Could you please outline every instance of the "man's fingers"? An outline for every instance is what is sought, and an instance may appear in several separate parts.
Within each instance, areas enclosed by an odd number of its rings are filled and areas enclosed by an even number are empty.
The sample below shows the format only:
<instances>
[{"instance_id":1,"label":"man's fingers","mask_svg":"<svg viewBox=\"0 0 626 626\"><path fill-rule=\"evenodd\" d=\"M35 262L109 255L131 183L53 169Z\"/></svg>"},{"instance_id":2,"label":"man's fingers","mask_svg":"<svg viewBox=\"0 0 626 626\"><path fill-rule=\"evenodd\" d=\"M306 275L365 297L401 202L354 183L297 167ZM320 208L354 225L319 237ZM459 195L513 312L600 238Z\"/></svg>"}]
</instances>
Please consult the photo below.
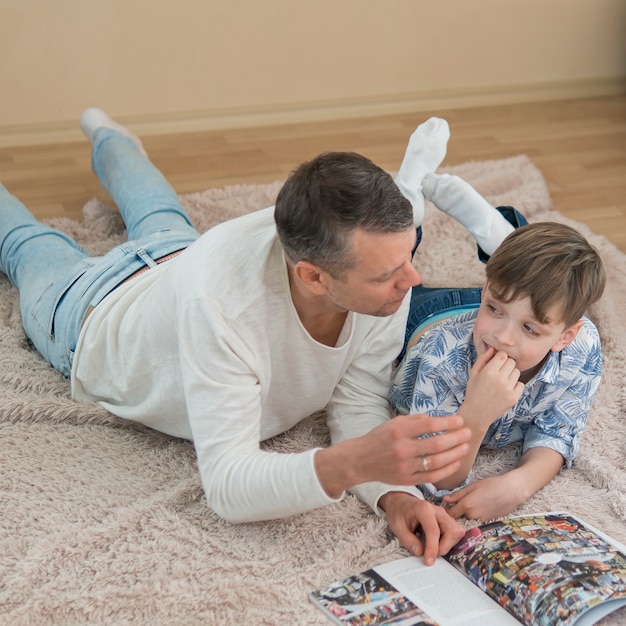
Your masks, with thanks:
<instances>
[{"instance_id":1,"label":"man's fingers","mask_svg":"<svg viewBox=\"0 0 626 626\"><path fill-rule=\"evenodd\" d=\"M404 539L398 537L401 545L410 552L414 556L422 556L424 553L424 543L418 535L414 534L411 534Z\"/></svg>"},{"instance_id":2,"label":"man's fingers","mask_svg":"<svg viewBox=\"0 0 626 626\"><path fill-rule=\"evenodd\" d=\"M456 461L449 463L442 467L434 470L426 471L419 471L414 474L411 482L415 484L436 483L447 478L456 472L460 466L460 461Z\"/></svg>"},{"instance_id":3,"label":"man's fingers","mask_svg":"<svg viewBox=\"0 0 626 626\"><path fill-rule=\"evenodd\" d=\"M471 432L469 428L464 427L464 422L462 416L430 417L416 414L404 417L411 418L408 424L408 430L404 432L404 436L414 440L415 454L431 454L455 447L471 439Z\"/></svg>"},{"instance_id":4,"label":"man's fingers","mask_svg":"<svg viewBox=\"0 0 626 626\"><path fill-rule=\"evenodd\" d=\"M424 552L424 543L419 534L412 532L405 526L401 526L397 528L395 526L392 530L396 536L401 545L415 556L421 556Z\"/></svg>"},{"instance_id":5,"label":"man's fingers","mask_svg":"<svg viewBox=\"0 0 626 626\"><path fill-rule=\"evenodd\" d=\"M451 433L463 430L464 422L461 416L456 415L441 417L431 417L421 414L414 414L405 416L410 429L409 435L417 438L426 435L438 434L444 432Z\"/></svg>"},{"instance_id":6,"label":"man's fingers","mask_svg":"<svg viewBox=\"0 0 626 626\"><path fill-rule=\"evenodd\" d=\"M440 530L438 521L433 506L432 514L429 514L427 518L421 520L421 525L423 536L424 549L423 547L424 563L427 565L431 565L435 563L437 557L440 553L439 550Z\"/></svg>"},{"instance_id":7,"label":"man's fingers","mask_svg":"<svg viewBox=\"0 0 626 626\"><path fill-rule=\"evenodd\" d=\"M464 534L464 530L462 526L445 511L442 507L436 506L432 506L429 510L429 514L422 517L420 521L422 536L418 541L423 552L424 563L429 566L434 564L438 556L447 554L452 547L461 539Z\"/></svg>"},{"instance_id":8,"label":"man's fingers","mask_svg":"<svg viewBox=\"0 0 626 626\"><path fill-rule=\"evenodd\" d=\"M415 480L417 484L430 483L435 483L446 478L454 473L460 467L460 461L469 451L469 444L463 443L450 449L430 454L420 454L415 458L414 471Z\"/></svg>"},{"instance_id":9,"label":"man's fingers","mask_svg":"<svg viewBox=\"0 0 626 626\"><path fill-rule=\"evenodd\" d=\"M412 448L416 461L416 470L426 471L439 468L455 460L459 459L468 452L469 446L468 442L471 436L470 429L464 429L457 431L435 435L421 439L417 439L412 442Z\"/></svg>"},{"instance_id":10,"label":"man's fingers","mask_svg":"<svg viewBox=\"0 0 626 626\"><path fill-rule=\"evenodd\" d=\"M465 532L464 528L443 510L438 512L439 521L442 532L439 544L439 555L444 555L448 553L452 547L454 547L463 536Z\"/></svg>"}]
</instances>

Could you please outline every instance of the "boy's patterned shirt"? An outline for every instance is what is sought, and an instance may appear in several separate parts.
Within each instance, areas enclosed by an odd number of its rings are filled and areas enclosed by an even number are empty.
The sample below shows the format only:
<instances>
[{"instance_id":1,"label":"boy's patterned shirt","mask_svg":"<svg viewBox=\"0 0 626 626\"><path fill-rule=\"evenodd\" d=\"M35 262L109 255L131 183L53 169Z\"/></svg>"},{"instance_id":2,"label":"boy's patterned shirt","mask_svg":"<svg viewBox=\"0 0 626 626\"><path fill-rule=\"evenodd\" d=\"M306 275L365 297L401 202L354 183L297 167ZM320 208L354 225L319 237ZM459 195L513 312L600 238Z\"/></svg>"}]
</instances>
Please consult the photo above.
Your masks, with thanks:
<instances>
[{"instance_id":1,"label":"boy's patterned shirt","mask_svg":"<svg viewBox=\"0 0 626 626\"><path fill-rule=\"evenodd\" d=\"M536 447L550 448L561 454L569 467L577 452L594 396L599 386L602 368L601 346L598 331L589 319L583 317L583 325L573 342L559 352L551 352L547 361L535 377L528 382L517 404L491 425L481 445L489 447L502 447L512 442L523 441L523 451ZM398 369L390 391L390 401L399 413L423 413L434 416L454 415L464 399L470 371L476 360L477 356L472 334L478 309L441 322L423 336L407 354Z\"/></svg>"}]
</instances>

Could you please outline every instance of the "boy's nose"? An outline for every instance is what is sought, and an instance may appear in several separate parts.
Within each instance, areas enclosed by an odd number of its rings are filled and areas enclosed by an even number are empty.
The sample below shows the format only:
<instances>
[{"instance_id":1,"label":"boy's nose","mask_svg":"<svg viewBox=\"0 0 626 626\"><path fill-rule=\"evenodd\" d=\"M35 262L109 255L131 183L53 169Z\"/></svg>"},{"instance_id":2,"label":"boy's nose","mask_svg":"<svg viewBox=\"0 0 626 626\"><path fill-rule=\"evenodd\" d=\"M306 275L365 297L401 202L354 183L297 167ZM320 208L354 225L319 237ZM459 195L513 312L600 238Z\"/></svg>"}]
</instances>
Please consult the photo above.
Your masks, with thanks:
<instances>
[{"instance_id":1,"label":"boy's nose","mask_svg":"<svg viewBox=\"0 0 626 626\"><path fill-rule=\"evenodd\" d=\"M508 346L513 345L514 341L513 328L507 324L503 324L498 327L494 333L494 337L500 345L504 346Z\"/></svg>"}]
</instances>

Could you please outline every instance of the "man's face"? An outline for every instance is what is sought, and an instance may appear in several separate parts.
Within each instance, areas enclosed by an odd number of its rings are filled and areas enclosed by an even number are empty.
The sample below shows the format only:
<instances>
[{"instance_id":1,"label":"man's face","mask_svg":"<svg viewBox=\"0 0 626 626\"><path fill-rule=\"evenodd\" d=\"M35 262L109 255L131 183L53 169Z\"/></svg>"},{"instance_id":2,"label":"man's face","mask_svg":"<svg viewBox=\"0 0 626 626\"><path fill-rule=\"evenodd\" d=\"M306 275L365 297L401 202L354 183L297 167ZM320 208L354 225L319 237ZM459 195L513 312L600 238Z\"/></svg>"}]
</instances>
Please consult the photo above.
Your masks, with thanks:
<instances>
[{"instance_id":1,"label":"man's face","mask_svg":"<svg viewBox=\"0 0 626 626\"><path fill-rule=\"evenodd\" d=\"M490 291L487 284L483 290L481 303L474 327L473 336L478 355L482 354L491 346L497 351L503 351L516 362L516 367L520 370L522 381L535 374L539 366L550 351L559 351L575 337L574 327L566 330L558 308L550 309L547 323L540 323L533 313L530 298L521 298L505 303L496 299Z\"/></svg>"},{"instance_id":2,"label":"man's face","mask_svg":"<svg viewBox=\"0 0 626 626\"><path fill-rule=\"evenodd\" d=\"M422 278L412 264L412 251L415 244L416 236L414 227L398 233L373 233L357 228L352 237L352 251L355 266L344 273L340 279L334 279L325 272L323 279L326 286L326 296L329 307L337 311L353 311L358 313L376 316L387 316L396 312L412 286L420 284Z\"/></svg>"}]
</instances>

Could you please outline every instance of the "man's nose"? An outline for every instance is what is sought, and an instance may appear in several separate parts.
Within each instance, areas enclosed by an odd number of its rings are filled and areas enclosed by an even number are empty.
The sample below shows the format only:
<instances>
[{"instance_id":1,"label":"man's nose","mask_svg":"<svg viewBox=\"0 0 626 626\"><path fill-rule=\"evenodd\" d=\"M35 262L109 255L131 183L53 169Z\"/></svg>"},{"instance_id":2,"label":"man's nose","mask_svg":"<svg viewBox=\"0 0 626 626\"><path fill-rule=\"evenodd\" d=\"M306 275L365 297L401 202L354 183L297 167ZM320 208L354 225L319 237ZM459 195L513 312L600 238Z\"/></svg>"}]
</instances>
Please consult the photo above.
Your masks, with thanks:
<instances>
[{"instance_id":1,"label":"man's nose","mask_svg":"<svg viewBox=\"0 0 626 626\"><path fill-rule=\"evenodd\" d=\"M403 284L407 284L405 288L409 288L421 284L422 278L420 274L416 268L409 262L407 261L406 270L402 278Z\"/></svg>"}]
</instances>

